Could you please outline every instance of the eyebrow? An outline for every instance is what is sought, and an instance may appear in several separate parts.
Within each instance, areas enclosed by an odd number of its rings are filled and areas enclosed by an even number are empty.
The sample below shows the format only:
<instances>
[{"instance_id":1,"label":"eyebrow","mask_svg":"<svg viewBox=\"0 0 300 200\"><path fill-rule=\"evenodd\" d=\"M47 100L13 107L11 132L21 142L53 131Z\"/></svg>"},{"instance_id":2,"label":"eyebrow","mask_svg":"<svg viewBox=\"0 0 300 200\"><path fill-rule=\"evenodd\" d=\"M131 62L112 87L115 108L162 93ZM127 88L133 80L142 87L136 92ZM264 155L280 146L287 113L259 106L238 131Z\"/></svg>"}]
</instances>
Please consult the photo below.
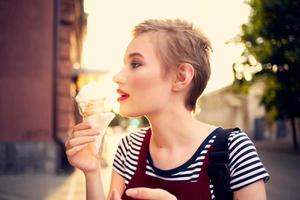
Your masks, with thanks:
<instances>
[{"instance_id":1,"label":"eyebrow","mask_svg":"<svg viewBox=\"0 0 300 200\"><path fill-rule=\"evenodd\" d=\"M145 57L141 54L137 52L132 52L134 53L130 53L128 56L128 58L135 57L133 56L138 56L143 58Z\"/></svg>"},{"instance_id":2,"label":"eyebrow","mask_svg":"<svg viewBox=\"0 0 300 200\"><path fill-rule=\"evenodd\" d=\"M144 57L141 53L135 52L131 53L126 57L128 58L124 57L124 63L125 61L126 60L129 58L133 58L131 57L138 56L144 58Z\"/></svg>"}]
</instances>

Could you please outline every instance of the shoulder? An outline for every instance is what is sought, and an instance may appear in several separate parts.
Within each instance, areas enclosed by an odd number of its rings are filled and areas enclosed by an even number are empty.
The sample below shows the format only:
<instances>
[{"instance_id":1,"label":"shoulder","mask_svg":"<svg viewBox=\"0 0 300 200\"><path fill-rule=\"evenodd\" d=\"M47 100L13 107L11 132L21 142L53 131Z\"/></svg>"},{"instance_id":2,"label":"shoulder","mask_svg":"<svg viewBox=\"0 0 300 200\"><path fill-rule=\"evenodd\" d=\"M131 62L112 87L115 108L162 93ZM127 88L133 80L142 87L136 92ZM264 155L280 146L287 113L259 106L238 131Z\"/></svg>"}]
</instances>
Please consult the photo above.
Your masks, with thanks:
<instances>
[{"instance_id":1,"label":"shoulder","mask_svg":"<svg viewBox=\"0 0 300 200\"><path fill-rule=\"evenodd\" d=\"M229 142L233 142L232 141L237 139L240 138L244 137L249 139L248 135L243 131L237 128L233 129L232 130L230 133L229 138Z\"/></svg>"},{"instance_id":2,"label":"shoulder","mask_svg":"<svg viewBox=\"0 0 300 200\"><path fill-rule=\"evenodd\" d=\"M150 127L144 127L146 128L142 128L135 130L131 131L130 133L123 137L119 145L119 149L120 148L124 151L122 152L125 156L126 154L126 152L134 150L139 150L141 146L145 136L149 128Z\"/></svg>"},{"instance_id":3,"label":"shoulder","mask_svg":"<svg viewBox=\"0 0 300 200\"><path fill-rule=\"evenodd\" d=\"M124 137L121 139L124 140L129 143L136 142L142 142L149 128L150 129L149 127L148 127L144 127L146 128L142 128L134 130L133 130L128 134Z\"/></svg>"},{"instance_id":4,"label":"shoulder","mask_svg":"<svg viewBox=\"0 0 300 200\"><path fill-rule=\"evenodd\" d=\"M249 137L244 131L240 130L235 130L230 133L228 140L229 156L231 164L232 164L232 162L239 158L245 158L246 154L248 158L251 158L251 154L252 155L258 156L257 155L256 149L252 141Z\"/></svg>"},{"instance_id":5,"label":"shoulder","mask_svg":"<svg viewBox=\"0 0 300 200\"><path fill-rule=\"evenodd\" d=\"M226 129L220 128L216 130L218 130L212 138L214 143L212 144L214 145L221 146L227 144L224 142L227 142L229 157L229 163L231 164L237 159L242 157L245 158L244 155L247 154L247 155L256 154L256 149L253 143L247 134L241 130L237 128L233 129Z\"/></svg>"},{"instance_id":6,"label":"shoulder","mask_svg":"<svg viewBox=\"0 0 300 200\"><path fill-rule=\"evenodd\" d=\"M128 134L122 138L115 155L115 157L113 165L113 169L124 178L126 186L128 184L131 178L131 176L135 173L137 166L139 153L140 154L142 143L149 128L140 128L142 129L135 130Z\"/></svg>"},{"instance_id":7,"label":"shoulder","mask_svg":"<svg viewBox=\"0 0 300 200\"><path fill-rule=\"evenodd\" d=\"M230 180L231 189L234 191L238 190L244 187L261 179L265 181L269 180L269 175L267 171L264 167L259 157L256 149L253 142L246 133L240 130L238 130L230 133L228 141L229 149L229 168L231 176L231 182Z\"/></svg>"},{"instance_id":8,"label":"shoulder","mask_svg":"<svg viewBox=\"0 0 300 200\"><path fill-rule=\"evenodd\" d=\"M231 132L228 139L229 152L232 153L238 153L239 150L247 148L247 147L256 151L256 149L252 141L249 137L244 131L240 130L235 130Z\"/></svg>"}]
</instances>

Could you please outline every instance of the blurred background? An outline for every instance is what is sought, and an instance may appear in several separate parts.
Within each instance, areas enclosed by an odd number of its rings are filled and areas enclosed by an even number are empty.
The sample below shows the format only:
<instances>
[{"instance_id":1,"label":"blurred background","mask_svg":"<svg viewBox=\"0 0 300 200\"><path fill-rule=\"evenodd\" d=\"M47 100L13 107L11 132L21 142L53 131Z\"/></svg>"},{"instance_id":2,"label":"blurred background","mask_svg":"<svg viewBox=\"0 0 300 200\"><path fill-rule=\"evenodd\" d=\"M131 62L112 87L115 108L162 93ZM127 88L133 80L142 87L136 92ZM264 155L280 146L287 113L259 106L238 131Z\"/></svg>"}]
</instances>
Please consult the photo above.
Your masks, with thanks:
<instances>
[{"instance_id":1,"label":"blurred background","mask_svg":"<svg viewBox=\"0 0 300 200\"><path fill-rule=\"evenodd\" d=\"M261 158L271 176L267 186L268 199L298 199L296 192L300 190L300 185L297 181L300 177L300 153L299 149L300 111L300 2L296 0L237 0L221 1L213 0L157 1L131 0L127 1L73 0L30 0L24 1L12 0L8 1L0 0L0 7L0 112L0 200L53 199L62 200L85 199L85 188L83 174L69 165L64 152L64 142L74 125L82 120L74 98L82 86L93 80L101 84L107 85L107 90L114 95L116 86L112 83L111 78L122 66L124 51L131 38L131 31L134 25L146 19L155 18L181 18L193 22L205 32L212 43L213 51L211 58L212 75L204 94L198 101L195 118L205 122L225 127L241 127L255 143ZM121 138L133 129L149 125L145 118L129 119L120 117L115 99L111 99L114 105L113 110L117 115L106 132L103 153L102 177L106 193L110 183L110 176L114 153Z\"/></svg>"}]
</instances>

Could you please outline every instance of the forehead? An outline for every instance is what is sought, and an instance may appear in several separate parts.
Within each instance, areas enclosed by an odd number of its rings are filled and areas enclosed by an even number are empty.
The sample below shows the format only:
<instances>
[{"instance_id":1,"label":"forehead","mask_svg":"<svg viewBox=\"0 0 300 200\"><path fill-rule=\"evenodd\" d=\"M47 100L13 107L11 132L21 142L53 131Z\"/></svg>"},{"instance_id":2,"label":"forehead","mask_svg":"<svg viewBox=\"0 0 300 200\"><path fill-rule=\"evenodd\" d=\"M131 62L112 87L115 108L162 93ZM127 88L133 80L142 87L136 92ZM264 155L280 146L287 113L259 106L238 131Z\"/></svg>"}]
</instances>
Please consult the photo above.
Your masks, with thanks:
<instances>
[{"instance_id":1,"label":"forehead","mask_svg":"<svg viewBox=\"0 0 300 200\"><path fill-rule=\"evenodd\" d=\"M136 55L136 53L138 53L142 55L143 57L148 58L156 58L157 60L156 51L156 35L155 37L154 33L144 33L134 38L129 44L125 53L125 55L124 59L128 58L131 55Z\"/></svg>"}]
</instances>

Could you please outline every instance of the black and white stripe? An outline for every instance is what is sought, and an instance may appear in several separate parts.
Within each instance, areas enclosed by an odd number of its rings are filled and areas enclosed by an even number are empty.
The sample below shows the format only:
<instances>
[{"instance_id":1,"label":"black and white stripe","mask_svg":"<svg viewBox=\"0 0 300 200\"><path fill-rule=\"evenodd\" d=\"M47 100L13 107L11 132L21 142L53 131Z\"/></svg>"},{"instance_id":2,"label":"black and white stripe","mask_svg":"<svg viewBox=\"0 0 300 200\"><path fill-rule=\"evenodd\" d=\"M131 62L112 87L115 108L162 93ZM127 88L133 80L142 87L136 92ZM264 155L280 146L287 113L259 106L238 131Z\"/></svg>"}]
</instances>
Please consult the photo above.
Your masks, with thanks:
<instances>
[{"instance_id":1,"label":"black and white stripe","mask_svg":"<svg viewBox=\"0 0 300 200\"><path fill-rule=\"evenodd\" d=\"M228 142L229 148L229 158L230 162L229 167L231 175L231 182L230 180L231 189L235 191L258 180L262 179L267 180L269 175L258 157L256 150L252 142L244 132L235 131L230 134ZM150 157L147 160L146 173L147 175L170 181L189 181L193 182L197 181L207 151L213 142L216 136L213 132L204 142L199 148L193 157L186 163L174 170L166 170L171 173L162 172L154 166ZM113 169L125 179L125 184L127 185L136 171L139 153L143 139L148 128L143 128L132 133L123 138L119 145L113 164ZM212 199L214 199L213 190L213 185L210 184Z\"/></svg>"}]
</instances>

